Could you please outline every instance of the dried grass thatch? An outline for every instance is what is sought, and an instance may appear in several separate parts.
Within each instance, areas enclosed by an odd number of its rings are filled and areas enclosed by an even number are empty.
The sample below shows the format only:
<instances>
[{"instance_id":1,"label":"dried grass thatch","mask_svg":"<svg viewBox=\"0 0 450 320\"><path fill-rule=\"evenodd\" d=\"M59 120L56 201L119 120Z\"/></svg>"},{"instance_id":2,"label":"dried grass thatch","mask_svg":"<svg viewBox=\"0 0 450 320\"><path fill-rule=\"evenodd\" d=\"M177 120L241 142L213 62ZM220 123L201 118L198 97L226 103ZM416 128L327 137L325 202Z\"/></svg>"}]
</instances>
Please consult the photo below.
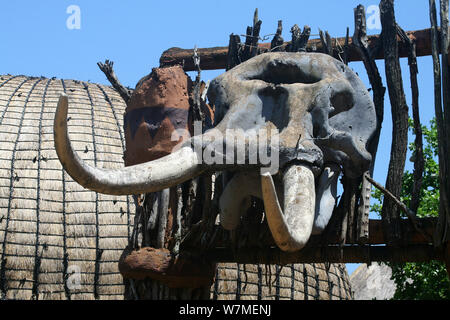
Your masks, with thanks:
<instances>
[{"instance_id":1,"label":"dried grass thatch","mask_svg":"<svg viewBox=\"0 0 450 320\"><path fill-rule=\"evenodd\" d=\"M53 118L59 94L66 91L72 104L69 113L69 132L75 148L84 160L99 167L114 168L123 166L122 158L124 145L123 116L126 105L116 91L107 86L71 80L50 79L7 75L0 78L0 298L9 299L124 299L124 286L122 278L118 271L118 260L127 243L132 230L134 214L134 203L131 197L103 195L86 190L72 180L62 168L55 153L53 143ZM222 264L218 270L215 284L211 288L211 298L220 299L351 299L351 292L347 273L344 265L330 265L328 271L323 264L302 264L281 267L277 266ZM76 286L76 280L80 280L80 287Z\"/></svg>"},{"instance_id":2,"label":"dried grass thatch","mask_svg":"<svg viewBox=\"0 0 450 320\"><path fill-rule=\"evenodd\" d=\"M76 149L84 160L101 167L110 168L123 166L122 154L124 144L122 122L125 105L119 95L109 87L77 81L26 77L2 76L0 82L0 250L1 265L0 272L0 295L8 299L121 299L123 295L123 280L118 272L117 261L128 240L134 212L134 205L131 197L110 196L87 191L75 182L63 171L56 154L53 143L53 118L59 95L64 91L70 96L71 104L69 130ZM70 290L66 281L74 272L79 271L81 276L81 288Z\"/></svg>"}]
</instances>

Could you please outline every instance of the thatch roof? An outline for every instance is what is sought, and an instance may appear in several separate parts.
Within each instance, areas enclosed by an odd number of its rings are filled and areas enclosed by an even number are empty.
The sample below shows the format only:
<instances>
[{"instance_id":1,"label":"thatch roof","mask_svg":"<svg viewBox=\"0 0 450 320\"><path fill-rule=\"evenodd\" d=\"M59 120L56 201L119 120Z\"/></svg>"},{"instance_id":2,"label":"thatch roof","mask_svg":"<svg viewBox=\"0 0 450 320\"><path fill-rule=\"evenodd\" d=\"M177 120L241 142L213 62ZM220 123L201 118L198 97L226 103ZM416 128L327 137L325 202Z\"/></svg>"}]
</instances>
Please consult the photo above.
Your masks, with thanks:
<instances>
[{"instance_id":1,"label":"thatch roof","mask_svg":"<svg viewBox=\"0 0 450 320\"><path fill-rule=\"evenodd\" d=\"M0 77L0 299L124 299L124 287L122 278L118 271L118 260L127 243L132 230L135 206L132 197L103 195L86 190L72 180L62 168L55 153L53 143L53 119L59 93L67 92L71 105L69 112L69 133L74 146L81 158L94 165L107 168L122 167L124 146L123 115L126 106L121 97L111 87L78 81L5 75ZM224 264L219 266L215 284L211 288L211 297L221 299L319 299L351 299L348 276L344 265L330 265L328 271L324 264L284 266L271 266L270 271L263 265L248 265ZM80 286L76 285L80 274Z\"/></svg>"},{"instance_id":2,"label":"thatch roof","mask_svg":"<svg viewBox=\"0 0 450 320\"><path fill-rule=\"evenodd\" d=\"M1 259L0 282L0 294L8 298L66 299L121 298L123 289L122 278L118 272L117 261L128 240L134 212L134 205L131 197L109 196L88 191L76 183L63 171L56 154L53 143L53 119L58 97L63 91L69 95L71 103L69 129L75 148L83 159L100 167L111 168L124 166L122 158L124 143L122 123L125 104L118 94L109 87L79 81L25 77L2 76L0 82L0 211L0 255ZM81 289L70 290L64 281L77 269L81 274Z\"/></svg>"}]
</instances>

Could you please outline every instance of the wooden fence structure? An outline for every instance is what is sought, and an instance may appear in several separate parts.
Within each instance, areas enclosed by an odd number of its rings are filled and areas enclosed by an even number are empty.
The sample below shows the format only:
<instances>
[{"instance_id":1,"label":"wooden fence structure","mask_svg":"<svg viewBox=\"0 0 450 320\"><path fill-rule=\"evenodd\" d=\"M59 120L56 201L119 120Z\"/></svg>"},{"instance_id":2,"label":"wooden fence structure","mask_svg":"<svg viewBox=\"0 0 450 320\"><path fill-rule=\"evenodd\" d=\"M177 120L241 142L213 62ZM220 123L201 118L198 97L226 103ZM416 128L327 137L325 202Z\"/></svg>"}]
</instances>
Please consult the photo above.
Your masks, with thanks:
<instances>
[{"instance_id":1,"label":"wooden fence structure","mask_svg":"<svg viewBox=\"0 0 450 320\"><path fill-rule=\"evenodd\" d=\"M450 158L448 154L450 147L450 92L448 0L440 0L441 25L437 26L437 12L435 0L429 0L431 28L406 32L396 23L393 0L380 0L382 31L380 35L367 36L365 10L361 4L354 9L355 25L353 36L349 36L349 27L345 37L333 38L326 32L320 31L320 39L309 39L312 30L307 26L302 30L296 25L291 28L292 41L284 41L281 35L283 23L279 21L275 36L270 43L258 43L261 23L256 10L252 26L247 27L245 42L241 43L240 36L231 34L229 45L222 47L185 49L171 48L163 52L160 59L160 67L182 64L185 71L198 71L197 85L199 81L201 70L228 69L258 54L269 51L318 52L329 54L347 64L354 61L363 61L371 86L378 122L378 128L375 141L369 148L375 158L382 123L384 118L384 95L388 93L391 105L393 126L391 155L386 183L384 187L371 178L372 169L359 181L344 181L344 193L324 236L312 238L307 246L299 252L293 253L282 252L274 246L270 236L263 239L265 249L259 249L248 245L238 248L221 241L218 235L224 231L207 220L195 227L192 233L206 230L215 240L203 253L203 257L213 261L223 262L285 264L292 263L331 262L364 263L375 261L389 261L396 262L441 260L446 262L450 275L450 247L449 243L450 209ZM418 218L416 214L420 201L420 194L424 165L420 116L418 98L420 81L417 77L417 60L418 56L433 56L435 91L435 108L438 137L440 180L440 213L438 218ZM416 151L414 167L414 186L409 207L399 201L408 143L408 110L399 59L403 57L408 58L411 83L412 105ZM371 184L381 190L384 198L381 220L369 220L368 213L364 208L368 203L361 194L362 188L370 188ZM384 87L376 59L384 59L387 87ZM114 78L111 83L120 89L120 83ZM198 249L194 240L192 248Z\"/></svg>"}]
</instances>

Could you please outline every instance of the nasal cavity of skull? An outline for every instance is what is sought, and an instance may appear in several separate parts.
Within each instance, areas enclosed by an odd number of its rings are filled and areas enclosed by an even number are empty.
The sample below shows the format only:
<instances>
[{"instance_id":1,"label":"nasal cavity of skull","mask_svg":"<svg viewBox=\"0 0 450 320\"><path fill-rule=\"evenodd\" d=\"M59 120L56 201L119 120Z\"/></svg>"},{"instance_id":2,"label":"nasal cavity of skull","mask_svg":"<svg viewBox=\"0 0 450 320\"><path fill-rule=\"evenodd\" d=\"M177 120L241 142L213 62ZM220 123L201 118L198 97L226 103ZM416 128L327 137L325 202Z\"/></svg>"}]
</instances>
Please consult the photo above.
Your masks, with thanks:
<instances>
[{"instance_id":1,"label":"nasal cavity of skull","mask_svg":"<svg viewBox=\"0 0 450 320\"><path fill-rule=\"evenodd\" d=\"M288 96L288 91L282 87L276 86L269 86L259 91L258 95L262 103L262 107L261 114L265 121L269 121L273 123L280 131L288 125L289 119L289 109L287 104Z\"/></svg>"},{"instance_id":2,"label":"nasal cavity of skull","mask_svg":"<svg viewBox=\"0 0 450 320\"><path fill-rule=\"evenodd\" d=\"M277 85L282 84L291 84L298 83L311 84L319 82L321 79L316 75L306 72L301 67L297 65L279 61L273 61L267 65L261 73L250 78L249 80L261 80L265 82Z\"/></svg>"}]
</instances>

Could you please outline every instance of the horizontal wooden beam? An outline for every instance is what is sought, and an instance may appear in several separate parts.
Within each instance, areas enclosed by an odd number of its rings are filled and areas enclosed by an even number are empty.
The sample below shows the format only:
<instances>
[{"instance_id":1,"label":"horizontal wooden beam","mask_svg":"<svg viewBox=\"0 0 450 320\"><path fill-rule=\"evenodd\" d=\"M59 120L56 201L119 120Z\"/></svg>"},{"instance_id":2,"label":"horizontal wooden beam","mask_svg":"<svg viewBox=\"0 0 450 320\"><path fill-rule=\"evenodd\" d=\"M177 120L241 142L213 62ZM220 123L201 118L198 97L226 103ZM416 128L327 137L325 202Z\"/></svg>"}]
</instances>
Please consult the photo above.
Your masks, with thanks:
<instances>
[{"instance_id":1,"label":"horizontal wooden beam","mask_svg":"<svg viewBox=\"0 0 450 320\"><path fill-rule=\"evenodd\" d=\"M408 245L425 244L432 244L432 237L435 231L435 227L437 223L437 218L422 218L416 220L422 232L417 232L409 220L405 219L400 222L400 231L402 236L401 245L408 246ZM369 219L369 237L366 243L368 245L383 245L387 242L384 236L382 220ZM308 242L307 246L317 247L326 244L331 245L335 245L339 244L339 238L337 235L331 236L326 240L321 234L317 236L312 236ZM272 237L266 238L259 240L262 242L261 247L274 247L275 243ZM215 243L215 247L227 247L227 245L219 240ZM346 245L358 245L358 242L348 243L347 241ZM220 226L216 226L216 228L221 228Z\"/></svg>"},{"instance_id":2,"label":"horizontal wooden beam","mask_svg":"<svg viewBox=\"0 0 450 320\"><path fill-rule=\"evenodd\" d=\"M403 247L375 246L355 246L349 245L343 246L311 247L307 247L297 252L284 252L277 248L251 248L243 250L236 250L221 248L216 248L206 253L203 258L212 261L226 263L232 263L253 264L257 263L264 264L277 264L282 265L296 263L360 263L379 262L381 261L399 263L410 262L425 262L433 260L437 260L444 261L444 253L442 248L435 248L433 245L421 244Z\"/></svg>"},{"instance_id":3,"label":"horizontal wooden beam","mask_svg":"<svg viewBox=\"0 0 450 320\"><path fill-rule=\"evenodd\" d=\"M252 264L257 263L282 265L296 263L367 263L377 261L386 261L399 263L408 262L424 262L434 260L446 261L444 248L436 248L427 234L431 235L435 230L436 218L428 218L417 220L422 232L417 232L406 219L400 223L402 235L404 241L396 246L385 246L384 241L381 220L369 220L369 243L364 245L352 244L339 245L334 241L323 243L324 239L320 237L312 237L305 248L297 252L285 252L276 247L273 242L262 243L255 247L231 248L228 243L215 243L211 249L205 252L199 252L198 247L192 249L184 247L179 257L173 257L167 249L142 248L138 250L126 250L119 261L119 270L125 278L139 279L148 277L162 281L173 287L191 286L195 285L191 280L198 284L208 283L211 279L211 263L233 263Z\"/></svg>"},{"instance_id":4,"label":"horizontal wooden beam","mask_svg":"<svg viewBox=\"0 0 450 320\"><path fill-rule=\"evenodd\" d=\"M211 48L201 48L196 50L200 58L200 69L205 70L226 69L228 47L215 47ZM160 60L160 67L178 64L184 65L184 71L193 71L197 70L193 62L194 49L170 48L162 53ZM411 39L416 41L417 56L426 56L431 55L431 29L426 29L406 32ZM346 37L332 38L333 56L338 59L342 56L342 48L344 48ZM323 46L320 39L312 39L308 41L307 48L307 52L323 52ZM352 44L352 40L350 36L348 56L349 61L361 61L361 57L358 51ZM374 48L380 46L380 35L373 35L368 37L369 48ZM399 57L408 57L408 47L398 37L399 45ZM264 50L270 50L270 43L262 43L257 46ZM378 50L374 56L377 59L384 59L383 50ZM283 47L287 46L290 42L284 42Z\"/></svg>"},{"instance_id":5,"label":"horizontal wooden beam","mask_svg":"<svg viewBox=\"0 0 450 320\"><path fill-rule=\"evenodd\" d=\"M400 226L402 237L401 242L406 245L417 244L432 244L432 237L435 231L435 227L437 223L437 218L423 218L421 219L417 219L417 222L422 232L417 232L414 227L410 221L406 219L401 221ZM376 245L384 244L387 242L384 236L383 228L382 224L382 220L375 220L371 219L369 222L369 239L367 244Z\"/></svg>"},{"instance_id":6,"label":"horizontal wooden beam","mask_svg":"<svg viewBox=\"0 0 450 320\"><path fill-rule=\"evenodd\" d=\"M402 220L400 226L402 241L396 247L386 246L382 226L382 221L370 219L369 224L369 240L364 246L356 243L348 243L342 246L338 244L338 239L329 239L325 244L322 236L312 236L306 247L298 252L290 253L282 251L276 247L272 239L263 243L258 247L230 248L225 244L218 242L215 247L206 253L204 257L208 260L218 262L255 263L280 264L297 263L321 263L325 262L336 263L365 263L375 261L406 262L424 262L432 260L444 260L445 256L443 250L433 246L432 237L437 222L437 218L424 218L416 220L422 232L416 231L409 220Z\"/></svg>"}]
</instances>

